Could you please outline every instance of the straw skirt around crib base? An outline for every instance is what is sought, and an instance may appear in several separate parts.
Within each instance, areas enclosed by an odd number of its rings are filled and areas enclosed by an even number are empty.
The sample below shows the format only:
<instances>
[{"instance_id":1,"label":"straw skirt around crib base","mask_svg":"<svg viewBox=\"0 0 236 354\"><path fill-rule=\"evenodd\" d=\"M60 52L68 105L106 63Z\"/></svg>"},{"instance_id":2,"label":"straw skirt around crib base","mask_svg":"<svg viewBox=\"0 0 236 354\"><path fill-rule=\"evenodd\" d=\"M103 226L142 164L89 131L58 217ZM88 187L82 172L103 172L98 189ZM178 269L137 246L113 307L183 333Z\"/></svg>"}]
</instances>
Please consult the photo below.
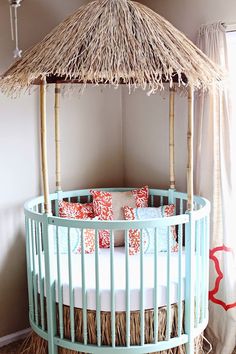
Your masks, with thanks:
<instances>
[{"instance_id":1,"label":"straw skirt around crib base","mask_svg":"<svg viewBox=\"0 0 236 354\"><path fill-rule=\"evenodd\" d=\"M25 342L21 352L23 354L47 354L48 350L47 341L37 335L36 333L32 332ZM126 312L116 312L116 346L126 346ZM111 335L111 312L101 312L101 337L103 346L111 346L112 342ZM131 330L130 345L140 345L140 311L132 311L130 315L130 328ZM88 310L87 314L88 344L97 344L96 311ZM151 309L145 311L145 343L153 343L154 339L154 311ZM76 342L83 343L83 310L76 308L74 309L75 321L75 338ZM161 307L159 310L158 320L159 326L158 337L158 341L163 341L166 337L167 312L166 307ZM176 303L171 306L171 336L176 337L178 334L178 307ZM71 340L70 330L70 307L65 305L63 307L64 338ZM169 354L186 354L185 346L181 344L181 346L160 352L158 353ZM195 354L200 354L204 353L202 348L203 346L203 337L200 336L195 339ZM58 353L61 354L83 354L83 353L70 350L69 349L59 348ZM57 314L58 330L58 336L59 334L59 324L58 315L59 317L58 305L56 309ZM184 330L184 311L182 314L182 325Z\"/></svg>"}]
</instances>

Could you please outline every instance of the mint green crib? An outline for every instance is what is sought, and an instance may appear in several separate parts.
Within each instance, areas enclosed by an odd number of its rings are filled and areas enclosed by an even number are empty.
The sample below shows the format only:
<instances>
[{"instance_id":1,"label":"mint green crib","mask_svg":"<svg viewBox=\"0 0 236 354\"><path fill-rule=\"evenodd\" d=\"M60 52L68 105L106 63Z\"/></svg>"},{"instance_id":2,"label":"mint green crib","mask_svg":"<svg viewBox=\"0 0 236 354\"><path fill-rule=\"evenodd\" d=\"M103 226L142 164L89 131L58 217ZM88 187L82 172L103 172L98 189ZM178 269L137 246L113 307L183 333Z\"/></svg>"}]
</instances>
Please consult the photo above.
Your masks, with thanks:
<instances>
[{"instance_id":1,"label":"mint green crib","mask_svg":"<svg viewBox=\"0 0 236 354\"><path fill-rule=\"evenodd\" d=\"M38 44L28 51L1 76L0 91L14 97L35 85L39 86L41 172L43 197L36 198L25 204L29 308L30 324L38 336L47 342L49 354L69 354L73 351L83 353L151 353L182 346L186 354L195 354L194 341L207 325L208 318L209 234L210 203L203 198L194 196L194 96L200 89L212 91L222 78L222 73L198 48L167 21L143 4L129 0L95 0L81 7L71 16L60 24ZM127 87L130 93L139 88L153 94L164 90L169 92L169 100L162 100L164 104L168 104L169 138L165 145L159 146L164 150L169 150L169 190L150 189L150 207L172 203L176 204L176 216L142 221L86 221L57 218L58 200L87 201L91 198L88 190L62 192L61 163L60 106L61 90L70 91L77 84L81 94L87 85ZM187 118L186 142L181 138L180 145L186 144L187 159L186 170L187 183L186 194L176 192L175 159L175 93L182 91L186 96ZM47 132L47 114L52 111L47 106L47 87L54 84L55 154L55 194L50 194L48 173ZM75 259L72 249L72 232L75 228L79 230L91 229L95 231L96 249L89 267L87 262L92 259L85 252L85 244L82 236L82 254ZM155 237L155 254L147 255L144 251L143 229L149 228L156 234L159 227L167 228L168 242L167 252L158 252L158 237ZM137 256L129 256L129 229L141 229L141 253ZM125 247L120 251L119 266L123 275L117 284L117 263L119 251L114 247L114 230L123 230L125 235ZM98 230L110 230L111 247L106 254L108 261L104 266L104 253L99 249ZM174 257L171 251L171 231L174 227L178 235L179 251ZM61 229L65 235L68 253L62 255L60 251ZM157 109L155 129L160 129L159 120L164 111ZM129 113L122 109L120 122ZM96 131L96 118L90 128ZM159 320L162 312L165 319L161 325ZM89 131L81 131L89 140ZM104 271L108 276L104 289ZM125 139L120 138L123 152ZM109 331L104 332L104 320ZM96 105L95 101L89 100L89 105ZM145 113L146 125L150 122ZM121 123L123 134L126 125ZM153 154L154 144L148 153ZM88 282L94 277L93 286ZM70 112L63 108L65 115ZM117 99L122 103L120 94ZM95 177L94 187L98 184ZM112 119L112 110L108 117ZM154 182L158 176L152 176ZM173 324L174 313L175 331Z\"/></svg>"},{"instance_id":2,"label":"mint green crib","mask_svg":"<svg viewBox=\"0 0 236 354\"><path fill-rule=\"evenodd\" d=\"M59 347L85 353L148 353L157 352L182 345L186 345L186 353L194 353L194 339L202 333L208 323L208 277L209 219L210 205L206 199L199 197L194 197L194 211L187 211L187 194L177 192L173 190L164 190L150 189L150 206L157 206L172 203L176 204L177 215L170 217L141 221L86 221L61 218L44 213L43 197L35 198L25 204L25 211L27 246L27 258L29 309L30 323L34 331L48 342L48 350L50 354L57 354ZM158 252L158 237L155 238L155 253L148 256L153 258L153 289L151 289L153 305L153 339L148 343L145 337L147 324L145 320L146 312L145 266L146 258L144 254L142 240L137 272L131 274L130 265L134 256L128 255L129 229L140 229L142 234L142 229L149 228L155 229L166 226L169 230L168 249L164 257L166 268L166 324L165 337L162 341L158 339L159 294L159 274L158 266L159 258L163 256L163 252ZM91 256L84 253L84 241L82 241L82 252L78 259L81 263L78 272L73 268L70 233L72 228L87 229L95 229L96 248L93 260L95 279L95 321L96 343L90 344L88 336L88 295L90 290L86 286L92 270L86 268L86 257ZM98 231L103 229L110 230L111 246L107 266L110 276L109 280L110 326L110 345L103 345L103 334L101 328L101 291L100 287L102 274L100 268L102 255L99 251ZM117 291L115 277L115 260L114 230L125 230L124 264L125 274L123 294L125 300L124 345L117 345L116 310ZM171 279L172 275L170 242L171 234L170 229L172 225L177 229L179 249L176 255L176 283L177 333L173 335L171 327L171 319L172 293ZM66 229L68 248L68 253L62 257L66 257L68 276L68 287L69 334L65 334L63 308L64 294L62 276L63 267L61 254L59 250L59 227ZM132 345L131 340L131 311L133 300L130 287L131 276L139 279L139 289L135 291L139 298L139 306L138 310L140 325L139 343ZM58 199L77 201L90 201L91 197L88 190L73 191L50 194L51 209L57 214L57 203ZM77 326L75 312L78 301L81 305L82 336L79 341L76 335ZM75 286L75 278L80 278L81 290L78 298ZM111 190L116 191L128 190L123 188ZM183 279L183 269L185 269L184 283Z\"/></svg>"}]
</instances>

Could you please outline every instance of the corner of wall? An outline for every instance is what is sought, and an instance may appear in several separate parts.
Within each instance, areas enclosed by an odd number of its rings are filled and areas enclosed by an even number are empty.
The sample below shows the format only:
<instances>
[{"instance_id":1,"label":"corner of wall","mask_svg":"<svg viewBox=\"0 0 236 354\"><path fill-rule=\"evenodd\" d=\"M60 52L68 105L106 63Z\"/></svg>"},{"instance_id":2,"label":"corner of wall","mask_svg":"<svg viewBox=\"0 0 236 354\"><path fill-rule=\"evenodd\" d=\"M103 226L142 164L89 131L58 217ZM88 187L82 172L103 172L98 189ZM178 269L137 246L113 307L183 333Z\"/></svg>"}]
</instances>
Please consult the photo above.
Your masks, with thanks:
<instances>
[{"instance_id":1,"label":"corner of wall","mask_svg":"<svg viewBox=\"0 0 236 354\"><path fill-rule=\"evenodd\" d=\"M126 97L125 88L123 85L121 88L121 138L122 150L123 168L123 185L125 188L127 179L126 176L126 136L125 132L126 114Z\"/></svg>"}]
</instances>

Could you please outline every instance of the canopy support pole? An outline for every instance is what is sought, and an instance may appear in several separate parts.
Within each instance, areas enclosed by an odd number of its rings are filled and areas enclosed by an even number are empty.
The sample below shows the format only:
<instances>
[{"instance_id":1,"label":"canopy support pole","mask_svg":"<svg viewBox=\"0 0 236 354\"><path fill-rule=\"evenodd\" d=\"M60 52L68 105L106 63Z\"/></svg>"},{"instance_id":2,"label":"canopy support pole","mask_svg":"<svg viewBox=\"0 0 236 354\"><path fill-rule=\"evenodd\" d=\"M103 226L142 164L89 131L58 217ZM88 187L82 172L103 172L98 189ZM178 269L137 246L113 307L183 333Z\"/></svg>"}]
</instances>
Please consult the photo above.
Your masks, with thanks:
<instances>
[{"instance_id":1,"label":"canopy support pole","mask_svg":"<svg viewBox=\"0 0 236 354\"><path fill-rule=\"evenodd\" d=\"M193 209L193 129L194 109L194 92L192 88L192 87L189 88L188 97L188 125L187 140L188 154L187 175L187 192L188 196L187 207L188 211L192 211Z\"/></svg>"},{"instance_id":2,"label":"canopy support pole","mask_svg":"<svg viewBox=\"0 0 236 354\"><path fill-rule=\"evenodd\" d=\"M41 157L42 179L43 184L44 204L44 211L47 215L51 213L51 209L49 197L49 192L48 171L47 152L46 121L46 81L44 80L40 85L40 111L41 133Z\"/></svg>"},{"instance_id":3,"label":"canopy support pole","mask_svg":"<svg viewBox=\"0 0 236 354\"><path fill-rule=\"evenodd\" d=\"M56 83L55 88L55 103L54 107L55 123L55 143L56 163L56 192L60 192L61 190L61 149L60 130L60 99L61 89L60 84Z\"/></svg>"},{"instance_id":4,"label":"canopy support pole","mask_svg":"<svg viewBox=\"0 0 236 354\"><path fill-rule=\"evenodd\" d=\"M174 115L175 95L175 90L173 86L171 89L170 87L169 98L169 167L170 185L170 189L173 190L176 188L175 175L175 154L174 149L175 151L174 132Z\"/></svg>"}]
</instances>

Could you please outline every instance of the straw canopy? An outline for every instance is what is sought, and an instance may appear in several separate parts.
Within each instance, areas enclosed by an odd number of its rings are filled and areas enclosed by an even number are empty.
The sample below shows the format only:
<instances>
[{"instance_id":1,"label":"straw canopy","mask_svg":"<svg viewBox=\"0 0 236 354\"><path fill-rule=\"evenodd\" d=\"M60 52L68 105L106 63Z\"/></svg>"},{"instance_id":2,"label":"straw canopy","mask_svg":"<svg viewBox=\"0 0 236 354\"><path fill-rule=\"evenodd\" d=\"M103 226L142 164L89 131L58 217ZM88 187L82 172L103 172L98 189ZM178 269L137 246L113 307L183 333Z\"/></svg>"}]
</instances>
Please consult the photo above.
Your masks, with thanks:
<instances>
[{"instance_id":1,"label":"straw canopy","mask_svg":"<svg viewBox=\"0 0 236 354\"><path fill-rule=\"evenodd\" d=\"M37 45L25 52L21 60L17 61L5 74L0 81L0 89L5 93L12 95L27 88L31 85L46 79L48 83L55 82L67 82L120 85L121 84L148 89L152 92L163 89L165 82L170 82L170 87L174 81L186 86L190 85L196 89L200 88L207 89L214 83L222 79L222 71L208 59L199 49L178 30L161 16L142 4L129 0L97 0L89 3L85 6L80 7L77 12L60 24Z\"/></svg>"}]
</instances>

